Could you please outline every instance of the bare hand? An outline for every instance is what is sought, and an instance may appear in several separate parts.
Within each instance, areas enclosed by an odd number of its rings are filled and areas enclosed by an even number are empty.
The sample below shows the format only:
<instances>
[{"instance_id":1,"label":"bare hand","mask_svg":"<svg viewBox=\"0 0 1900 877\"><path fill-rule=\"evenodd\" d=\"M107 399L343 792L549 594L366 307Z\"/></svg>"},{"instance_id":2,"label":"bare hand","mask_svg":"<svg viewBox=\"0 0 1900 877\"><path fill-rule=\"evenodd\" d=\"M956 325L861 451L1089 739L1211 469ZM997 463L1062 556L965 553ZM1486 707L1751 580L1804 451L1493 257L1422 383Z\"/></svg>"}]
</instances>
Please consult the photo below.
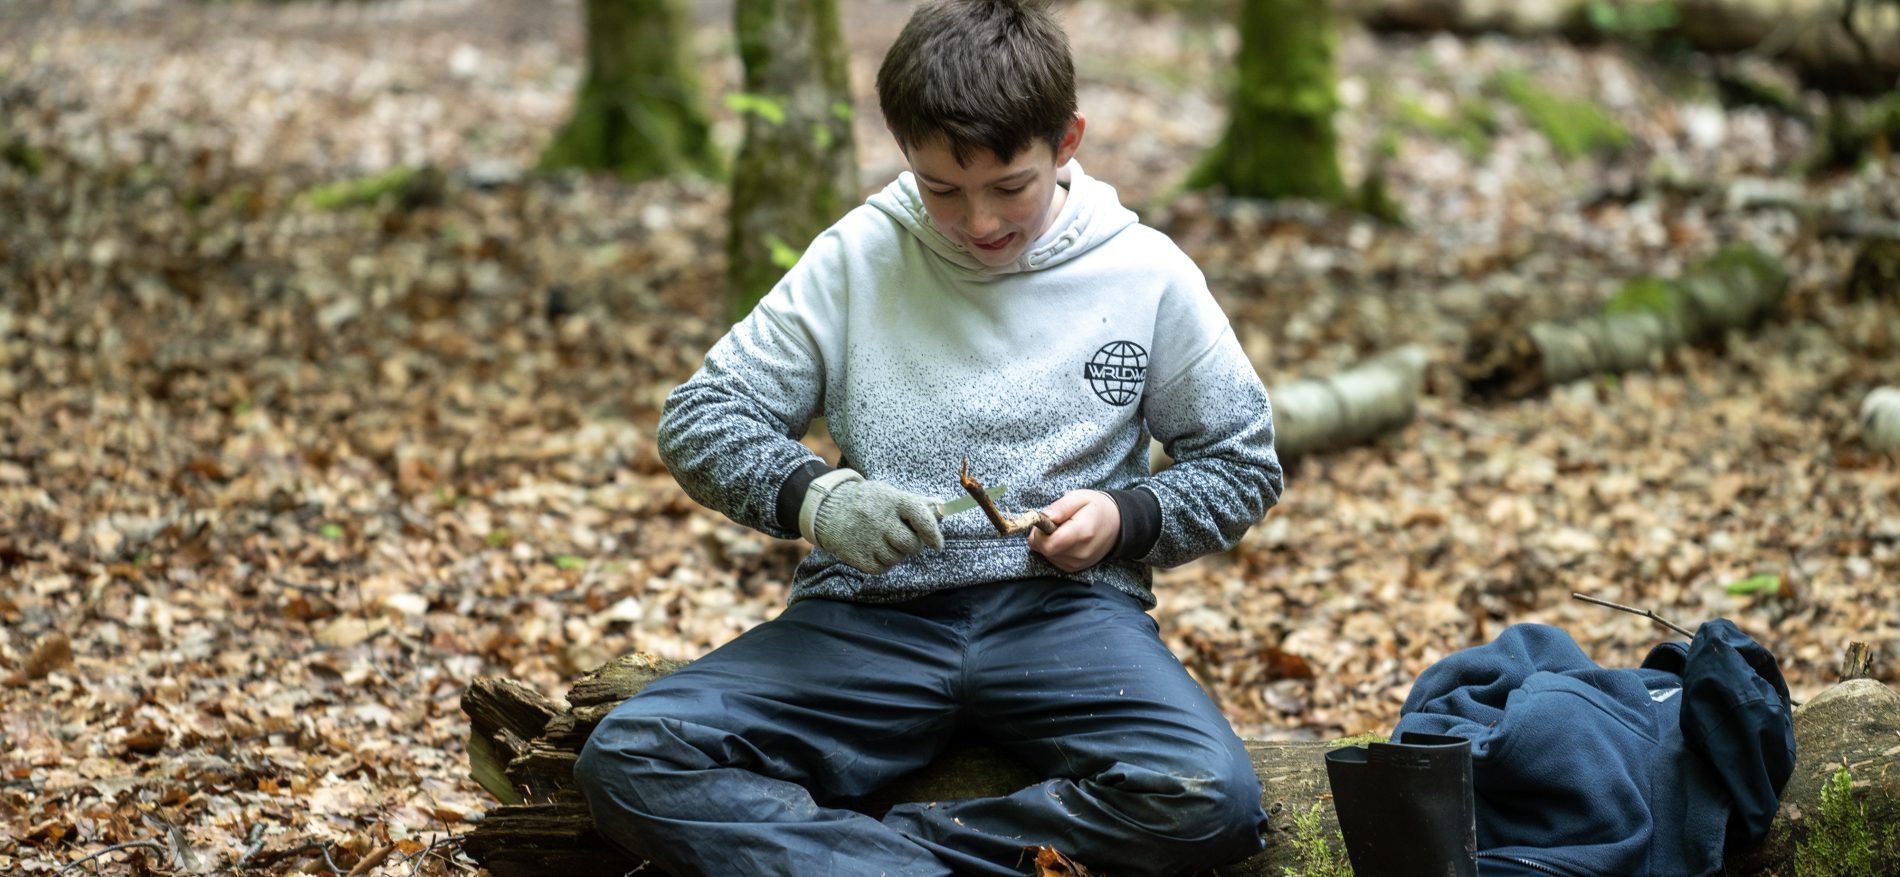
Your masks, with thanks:
<instances>
[{"instance_id":1,"label":"bare hand","mask_svg":"<svg viewBox=\"0 0 1900 877\"><path fill-rule=\"evenodd\" d=\"M1078 572L1099 563L1114 546L1120 533L1121 521L1118 505L1107 494L1096 490L1069 491L1042 511L1059 527L1049 535L1032 529L1029 536L1029 546L1064 572Z\"/></svg>"}]
</instances>

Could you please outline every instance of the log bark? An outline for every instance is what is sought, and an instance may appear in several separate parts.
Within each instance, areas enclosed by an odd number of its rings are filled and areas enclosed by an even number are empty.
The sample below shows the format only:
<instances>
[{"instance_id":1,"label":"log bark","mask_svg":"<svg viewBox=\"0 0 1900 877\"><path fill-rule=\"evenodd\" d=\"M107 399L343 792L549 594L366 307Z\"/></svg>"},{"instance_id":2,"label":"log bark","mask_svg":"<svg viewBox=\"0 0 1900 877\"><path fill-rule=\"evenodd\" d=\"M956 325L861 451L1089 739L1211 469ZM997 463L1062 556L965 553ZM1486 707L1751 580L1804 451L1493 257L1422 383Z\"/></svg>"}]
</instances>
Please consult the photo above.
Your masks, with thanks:
<instances>
[{"instance_id":1,"label":"log bark","mask_svg":"<svg viewBox=\"0 0 1900 877\"><path fill-rule=\"evenodd\" d=\"M1730 248L1690 268L1674 281L1650 279L1630 283L1602 314L1581 318L1535 322L1527 326L1502 325L1475 332L1460 370L1473 391L1483 396L1522 398L1577 378L1646 368L1672 348L1756 325L1780 305L1788 284L1784 268L1771 256L1749 247Z\"/></svg>"},{"instance_id":2,"label":"log bark","mask_svg":"<svg viewBox=\"0 0 1900 877\"><path fill-rule=\"evenodd\" d=\"M1800 707L1795 714L1798 760L1769 839L1730 863L1729 873L1738 877L1791 874L1795 846L1806 836L1808 818L1817 811L1821 785L1843 762L1854 772L1854 794L1865 806L1874 826L1900 817L1900 748L1892 745L1900 731L1900 695L1878 681L1863 679L1838 684ZM497 877L534 877L556 873L571 877L618 877L644 864L612 846L593 831L590 816L565 774L532 780L525 759L502 767L471 765L476 774L522 776L515 793L528 803L496 807L464 839L463 849ZM1282 877L1282 868L1295 867L1292 816L1322 805L1323 829L1328 837L1336 829L1322 757L1331 743L1245 741L1263 790L1263 804L1270 817L1266 851L1219 872L1234 877ZM969 741L955 747L923 771L889 787L871 799L839 803L876 816L900 801L930 801L1005 794L1033 783L1036 778L1001 749ZM558 746L546 735L532 739L531 746L573 755L607 708L678 665L643 656L624 657L582 678L568 696L572 707L558 716ZM526 689L500 680L482 679L469 690L483 689L476 699L505 697ZM550 759L538 763L532 771L557 772L571 768L571 757L564 767ZM1900 873L1900 861L1882 863L1885 873ZM479 751L500 752L498 744Z\"/></svg>"}]
</instances>

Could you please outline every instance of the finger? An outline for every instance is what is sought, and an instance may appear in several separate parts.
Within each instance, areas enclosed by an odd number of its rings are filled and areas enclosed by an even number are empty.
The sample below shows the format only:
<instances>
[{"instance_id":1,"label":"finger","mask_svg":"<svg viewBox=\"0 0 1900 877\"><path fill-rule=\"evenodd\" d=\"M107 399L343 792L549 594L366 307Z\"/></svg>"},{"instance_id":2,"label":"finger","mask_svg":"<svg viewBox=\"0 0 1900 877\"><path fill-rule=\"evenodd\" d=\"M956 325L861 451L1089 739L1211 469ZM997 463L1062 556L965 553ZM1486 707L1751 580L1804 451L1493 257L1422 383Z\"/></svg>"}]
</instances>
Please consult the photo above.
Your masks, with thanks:
<instances>
[{"instance_id":1,"label":"finger","mask_svg":"<svg viewBox=\"0 0 1900 877\"><path fill-rule=\"evenodd\" d=\"M907 557L917 551L919 547L918 536L900 522L899 526L887 527L883 534L885 546L899 558Z\"/></svg>"},{"instance_id":2,"label":"finger","mask_svg":"<svg viewBox=\"0 0 1900 877\"><path fill-rule=\"evenodd\" d=\"M921 500L915 503L908 503L900 507L899 516L916 536L921 545L927 546L935 550L941 550L943 546L943 539L938 517L935 513L936 504ZM918 548L914 546L910 549L914 553Z\"/></svg>"}]
</instances>

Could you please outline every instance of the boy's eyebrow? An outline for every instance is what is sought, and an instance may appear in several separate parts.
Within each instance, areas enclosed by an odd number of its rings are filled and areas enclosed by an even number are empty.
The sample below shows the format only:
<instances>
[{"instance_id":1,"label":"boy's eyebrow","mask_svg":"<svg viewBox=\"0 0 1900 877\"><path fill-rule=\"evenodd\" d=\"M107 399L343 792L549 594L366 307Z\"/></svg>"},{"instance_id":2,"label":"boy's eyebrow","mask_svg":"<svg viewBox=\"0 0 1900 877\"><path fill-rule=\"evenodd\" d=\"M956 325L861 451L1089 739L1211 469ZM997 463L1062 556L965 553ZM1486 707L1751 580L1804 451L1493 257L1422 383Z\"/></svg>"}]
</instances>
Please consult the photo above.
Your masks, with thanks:
<instances>
[{"instance_id":1,"label":"boy's eyebrow","mask_svg":"<svg viewBox=\"0 0 1900 877\"><path fill-rule=\"evenodd\" d=\"M1025 168L991 181L985 185L995 185L1013 182L1034 174L1035 168ZM946 187L955 187L954 183L942 181L917 171L916 176L923 181L932 185Z\"/></svg>"}]
</instances>

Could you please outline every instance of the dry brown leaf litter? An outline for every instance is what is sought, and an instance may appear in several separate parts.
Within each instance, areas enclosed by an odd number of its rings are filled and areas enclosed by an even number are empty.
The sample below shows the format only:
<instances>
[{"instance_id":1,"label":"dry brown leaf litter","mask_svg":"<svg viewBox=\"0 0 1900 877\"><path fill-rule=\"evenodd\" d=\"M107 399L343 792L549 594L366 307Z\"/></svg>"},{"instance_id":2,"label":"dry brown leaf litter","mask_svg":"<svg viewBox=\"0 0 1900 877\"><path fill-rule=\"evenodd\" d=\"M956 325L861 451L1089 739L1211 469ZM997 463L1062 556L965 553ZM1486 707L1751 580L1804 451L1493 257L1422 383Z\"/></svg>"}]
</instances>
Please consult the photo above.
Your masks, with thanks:
<instances>
[{"instance_id":1,"label":"dry brown leaf litter","mask_svg":"<svg viewBox=\"0 0 1900 877\"><path fill-rule=\"evenodd\" d=\"M449 838L488 802L466 778L457 696L475 674L508 673L557 695L570 674L630 648L690 659L778 612L799 547L740 529L686 500L653 454L657 406L718 334L723 194L716 185L524 177L577 81L578 7L405 1L356 7L82 4L53 13L0 11L0 133L45 154L38 176L0 164L0 559L0 871L40 875L113 844L151 842L97 859L106 872L208 873L237 864L275 872L451 873ZM1069 4L1091 126L1083 161L1192 251L1269 382L1329 371L1401 342L1427 343L1440 360L1417 423L1376 445L1310 460L1293 470L1286 501L1232 553L1161 574L1163 634L1245 734L1312 737L1388 727L1418 670L1516 620L1562 624L1604 663L1634 663L1657 637L1645 622L1568 601L1576 589L1655 609L1680 624L1729 615L1778 651L1800 697L1820 689L1848 638L1894 655L1900 524L1897 462L1859 450L1852 413L1866 387L1900 376L1895 313L1839 294L1851 243L1814 235L1795 214L1747 194L1792 178L1810 143L1800 123L1662 90L1644 63L1613 51L1499 41L1344 39L1345 158L1356 174L1383 131L1398 130L1392 180L1412 231L1321 213L1169 195L1193 155L1220 132L1216 70L1234 44L1229 30L1134 20L1121 6ZM1670 358L1656 373L1572 385L1527 403L1486 405L1461 397L1449 368L1472 323L1503 308L1540 316L1596 306L1629 276L1672 272L1735 240L1783 253L1796 280L1783 322ZM1506 68L1604 102L1639 142L1621 157L1563 162L1507 108L1485 157L1390 123L1391 94L1439 105L1480 95L1486 76ZM450 172L439 205L317 213L294 200L308 186L423 161ZM1794 188L1814 208L1894 218L1900 202L1893 161ZM900 3L847 8L860 87L904 13ZM860 148L867 187L898 167L869 103L860 102ZM734 80L723 14L701 11L710 95ZM1781 575L1786 597L1733 597L1723 586L1762 571Z\"/></svg>"}]
</instances>

